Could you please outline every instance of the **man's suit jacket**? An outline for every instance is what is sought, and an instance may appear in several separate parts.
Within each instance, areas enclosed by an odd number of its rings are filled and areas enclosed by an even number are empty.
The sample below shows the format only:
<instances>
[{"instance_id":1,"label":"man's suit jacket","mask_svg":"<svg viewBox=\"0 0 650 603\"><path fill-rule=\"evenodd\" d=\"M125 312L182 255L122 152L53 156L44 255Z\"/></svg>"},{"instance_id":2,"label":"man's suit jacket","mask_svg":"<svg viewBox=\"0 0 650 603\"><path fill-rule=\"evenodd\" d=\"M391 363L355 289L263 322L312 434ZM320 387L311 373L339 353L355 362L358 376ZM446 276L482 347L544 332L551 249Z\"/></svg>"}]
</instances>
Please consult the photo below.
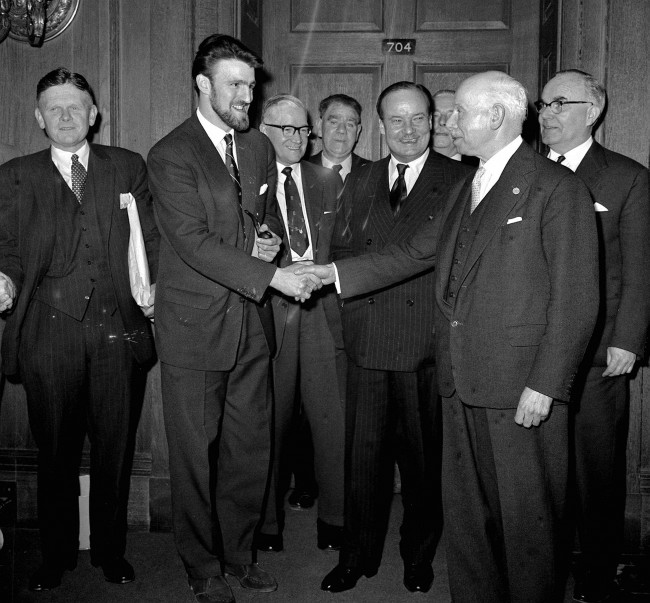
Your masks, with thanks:
<instances>
[{"instance_id":1,"label":"man's suit jacket","mask_svg":"<svg viewBox=\"0 0 650 603\"><path fill-rule=\"evenodd\" d=\"M617 347L642 356L650 317L650 204L648 180L648 170L640 164L624 156L606 149L594 142L577 168L576 173L585 183L593 198L600 242L600 270L601 304L598 318L585 361L594 366L607 366L607 347Z\"/></svg>"},{"instance_id":2,"label":"man's suit jacket","mask_svg":"<svg viewBox=\"0 0 650 603\"><path fill-rule=\"evenodd\" d=\"M48 148L37 153L12 160L0 168L0 271L9 276L17 287L17 299L7 321L2 343L2 359L4 372L9 375L17 373L21 329L31 298L48 270L55 245L55 202L57 169L51 160L51 150ZM157 273L159 236L155 224L144 161L138 154L119 148L92 144L89 150L88 183L94 183L98 222L104 245L114 291L125 330L130 336L131 349L137 362L145 364L153 360L155 353L149 323L132 297L128 272L128 252L130 229L127 211L120 209L120 194L130 192L136 200L149 263L151 280L155 283Z\"/></svg>"},{"instance_id":3,"label":"man's suit jacket","mask_svg":"<svg viewBox=\"0 0 650 603\"><path fill-rule=\"evenodd\" d=\"M216 371L230 370L235 363L243 321L243 301L251 300L259 306L277 267L251 256L255 238L252 220L240 209L236 187L223 161L195 114L153 146L148 158L155 213L161 232L160 266L156 294L156 338L158 354L163 362L183 368ZM282 233L275 197L276 171L274 151L268 139L255 129L236 133L234 137L242 191L241 207L251 212L277 234ZM270 349L274 346L272 317L270 312L260 314Z\"/></svg>"},{"instance_id":4,"label":"man's suit jacket","mask_svg":"<svg viewBox=\"0 0 650 603\"><path fill-rule=\"evenodd\" d=\"M351 154L352 157L351 172L352 173L357 169L371 162L368 160L354 153ZM317 165L322 165L322 150L314 155L310 156L308 160L310 162Z\"/></svg>"},{"instance_id":5,"label":"man's suit jacket","mask_svg":"<svg viewBox=\"0 0 650 603\"><path fill-rule=\"evenodd\" d=\"M330 246L336 218L338 179L332 170L304 161L300 161L302 185L314 256L314 263L321 264L330 262ZM337 347L342 348L343 344L341 329L341 321L334 286L328 285L313 293L313 297L300 305L306 308L315 303L317 299L322 301L328 324ZM277 346L277 353L281 352L283 338L290 306L298 302L278 293L273 296L273 308ZM285 232L280 260L281 267L293 264L288 239Z\"/></svg>"},{"instance_id":6,"label":"man's suit jacket","mask_svg":"<svg viewBox=\"0 0 650 603\"><path fill-rule=\"evenodd\" d=\"M487 204L458 282L458 294L450 301L445 294L455 253L459 228L470 197L471 176L459 187L453 203L440 231L438 246L435 225L427 223L406 243L388 248L382 253L343 261L337 264L343 296L347 297L377 288L436 264L436 343L440 394L449 396L456 390L461 400L471 406L495 408L515 408L525 387L567 402L575 374L593 330L598 306L598 244L592 201L583 182L567 170L540 156L524 142L508 162L500 178L482 201Z\"/></svg>"},{"instance_id":7,"label":"man's suit jacket","mask_svg":"<svg viewBox=\"0 0 650 603\"><path fill-rule=\"evenodd\" d=\"M332 248L333 261L379 251L389 245L405 241L425 221L441 221L452 185L466 176L471 170L459 163L431 151L419 176L402 207L398 218L394 219L389 200L389 168L390 156L352 172L345 188L338 213ZM346 300L341 306L346 353L359 366L369 369L400 371L415 371L422 366L434 364L434 289L435 277L434 268L385 289Z\"/></svg>"}]
</instances>

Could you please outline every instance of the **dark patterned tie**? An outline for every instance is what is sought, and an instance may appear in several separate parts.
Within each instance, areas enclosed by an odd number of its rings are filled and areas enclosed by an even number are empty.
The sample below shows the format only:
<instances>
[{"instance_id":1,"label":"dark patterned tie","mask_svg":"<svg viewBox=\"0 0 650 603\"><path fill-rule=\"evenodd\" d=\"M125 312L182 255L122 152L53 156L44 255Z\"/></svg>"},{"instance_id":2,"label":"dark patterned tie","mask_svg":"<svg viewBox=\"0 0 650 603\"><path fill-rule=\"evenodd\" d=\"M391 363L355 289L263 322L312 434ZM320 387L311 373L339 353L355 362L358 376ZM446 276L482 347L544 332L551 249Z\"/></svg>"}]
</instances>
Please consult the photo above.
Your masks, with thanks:
<instances>
[{"instance_id":1,"label":"dark patterned tie","mask_svg":"<svg viewBox=\"0 0 650 603\"><path fill-rule=\"evenodd\" d=\"M72 156L71 172L72 190L76 197L79 203L81 203L84 195L87 173L83 165L80 163L78 155L74 154Z\"/></svg>"},{"instance_id":2,"label":"dark patterned tie","mask_svg":"<svg viewBox=\"0 0 650 603\"><path fill-rule=\"evenodd\" d=\"M559 155L556 160L556 162L561 163L567 158L563 155Z\"/></svg>"},{"instance_id":3,"label":"dark patterned tie","mask_svg":"<svg viewBox=\"0 0 650 603\"><path fill-rule=\"evenodd\" d=\"M342 167L342 165L340 164L336 164L332 165L331 169L337 173L340 178L342 183L344 183L344 179L341 173Z\"/></svg>"},{"instance_id":4,"label":"dark patterned tie","mask_svg":"<svg viewBox=\"0 0 650 603\"><path fill-rule=\"evenodd\" d=\"M285 198L286 204L290 246L293 251L300 256L303 256L308 246L308 240L305 221L298 189L291 175L292 171L291 167L286 167L281 171L286 177L284 184Z\"/></svg>"},{"instance_id":5,"label":"dark patterned tie","mask_svg":"<svg viewBox=\"0 0 650 603\"><path fill-rule=\"evenodd\" d=\"M407 189L404 176L405 171L409 166L405 164L397 164L398 176L394 183L390 193L390 202L394 217L397 217L400 211L402 203L406 200L407 194Z\"/></svg>"},{"instance_id":6,"label":"dark patterned tie","mask_svg":"<svg viewBox=\"0 0 650 603\"><path fill-rule=\"evenodd\" d=\"M240 207L242 200L242 196L241 185L238 168L234 158L233 145L233 136L229 133L225 135L224 140L226 144L225 159L225 163L230 175L236 186Z\"/></svg>"}]
</instances>

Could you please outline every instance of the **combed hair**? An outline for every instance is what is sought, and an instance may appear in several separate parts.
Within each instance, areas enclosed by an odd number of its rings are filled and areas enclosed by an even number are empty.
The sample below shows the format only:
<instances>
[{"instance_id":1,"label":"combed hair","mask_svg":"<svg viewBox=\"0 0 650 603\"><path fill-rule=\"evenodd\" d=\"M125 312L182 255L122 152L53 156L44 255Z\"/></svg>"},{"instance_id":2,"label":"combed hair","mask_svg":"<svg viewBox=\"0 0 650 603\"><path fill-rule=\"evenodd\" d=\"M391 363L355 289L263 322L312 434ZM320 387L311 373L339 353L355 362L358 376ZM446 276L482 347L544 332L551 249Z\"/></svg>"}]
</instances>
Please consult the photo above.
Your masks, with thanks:
<instances>
[{"instance_id":1,"label":"combed hair","mask_svg":"<svg viewBox=\"0 0 650 603\"><path fill-rule=\"evenodd\" d=\"M602 111L605 105L606 99L606 88L601 82L589 73L576 69L569 69L565 70L562 70L556 73L556 76L564 74L576 74L582 77L588 97L589 95L597 107Z\"/></svg>"},{"instance_id":2,"label":"combed hair","mask_svg":"<svg viewBox=\"0 0 650 603\"><path fill-rule=\"evenodd\" d=\"M379 118L383 120L382 102L385 97L392 92L399 90L419 90L426 98L428 106L428 114L431 115L433 102L430 91L423 85L408 81L401 81L392 84L383 90L380 94L376 104L376 108Z\"/></svg>"},{"instance_id":3,"label":"combed hair","mask_svg":"<svg viewBox=\"0 0 650 603\"><path fill-rule=\"evenodd\" d=\"M276 106L286 102L294 105L305 111L305 115L308 113L304 103L298 98L287 93L281 93L273 96L266 100L263 106L261 120L264 121L268 112Z\"/></svg>"},{"instance_id":4,"label":"combed hair","mask_svg":"<svg viewBox=\"0 0 650 603\"><path fill-rule=\"evenodd\" d=\"M350 108L355 111L360 119L361 117L362 108L359 102L352 97L345 94L333 94L320 101L318 109L321 119L330 106L335 103L339 103Z\"/></svg>"},{"instance_id":5,"label":"combed hair","mask_svg":"<svg viewBox=\"0 0 650 603\"><path fill-rule=\"evenodd\" d=\"M519 82L505 73L497 72L495 76L487 87L481 91L477 100L477 105L487 109L497 104L503 105L507 113L513 120L523 123L526 117L527 111L527 93L525 87Z\"/></svg>"},{"instance_id":6,"label":"combed hair","mask_svg":"<svg viewBox=\"0 0 650 603\"><path fill-rule=\"evenodd\" d=\"M201 74L210 77L211 71L214 65L218 60L227 59L235 59L243 62L254 69L261 67L263 63L262 59L236 38L222 34L212 34L203 40L199 46L192 65L192 78L194 82L194 86L197 91L196 80L197 75Z\"/></svg>"},{"instance_id":7,"label":"combed hair","mask_svg":"<svg viewBox=\"0 0 650 603\"><path fill-rule=\"evenodd\" d=\"M436 97L444 95L455 95L456 91L455 90L447 89L443 89L439 90L433 94L434 101Z\"/></svg>"},{"instance_id":8,"label":"combed hair","mask_svg":"<svg viewBox=\"0 0 650 603\"><path fill-rule=\"evenodd\" d=\"M67 84L71 84L80 90L89 94L94 105L95 103L95 98L93 90L83 75L73 72L63 67L59 67L51 71L41 78L37 84L36 96L37 102L42 94L48 89L55 86Z\"/></svg>"}]
</instances>

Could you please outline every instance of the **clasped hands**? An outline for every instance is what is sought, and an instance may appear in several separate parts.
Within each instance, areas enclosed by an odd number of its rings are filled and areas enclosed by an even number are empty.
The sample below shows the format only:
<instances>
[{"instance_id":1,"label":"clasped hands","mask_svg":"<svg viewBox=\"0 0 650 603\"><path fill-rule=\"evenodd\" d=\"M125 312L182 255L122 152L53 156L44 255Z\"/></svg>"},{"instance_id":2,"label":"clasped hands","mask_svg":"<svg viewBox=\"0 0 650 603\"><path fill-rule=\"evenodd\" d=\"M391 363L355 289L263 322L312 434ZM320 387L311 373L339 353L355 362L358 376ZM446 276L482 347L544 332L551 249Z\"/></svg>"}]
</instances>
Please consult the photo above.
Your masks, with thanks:
<instances>
[{"instance_id":1,"label":"clasped hands","mask_svg":"<svg viewBox=\"0 0 650 603\"><path fill-rule=\"evenodd\" d=\"M292 297L297 301L303 302L311 297L312 292L319 289L324 285L327 285L335 282L335 271L333 264L323 265L317 265L310 262L299 262L283 268L278 268L270 284L274 288L288 296Z\"/></svg>"},{"instance_id":2,"label":"clasped hands","mask_svg":"<svg viewBox=\"0 0 650 603\"><path fill-rule=\"evenodd\" d=\"M0 313L10 309L13 305L16 294L16 290L14 285L10 278L6 277L4 274L0 273Z\"/></svg>"}]
</instances>

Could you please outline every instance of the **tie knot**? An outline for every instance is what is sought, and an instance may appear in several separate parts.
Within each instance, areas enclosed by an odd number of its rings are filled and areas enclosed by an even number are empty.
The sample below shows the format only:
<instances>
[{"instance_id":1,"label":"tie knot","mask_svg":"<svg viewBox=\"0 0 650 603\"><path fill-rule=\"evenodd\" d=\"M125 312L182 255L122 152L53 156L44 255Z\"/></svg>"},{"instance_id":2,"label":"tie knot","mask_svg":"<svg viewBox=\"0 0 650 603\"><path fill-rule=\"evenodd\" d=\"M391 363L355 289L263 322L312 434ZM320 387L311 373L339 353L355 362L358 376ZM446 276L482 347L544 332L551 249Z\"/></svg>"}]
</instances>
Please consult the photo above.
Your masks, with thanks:
<instances>
[{"instance_id":1,"label":"tie knot","mask_svg":"<svg viewBox=\"0 0 650 603\"><path fill-rule=\"evenodd\" d=\"M398 163L396 166L398 172L398 176L402 177L403 176L405 171L409 166L406 164L404 164Z\"/></svg>"},{"instance_id":2,"label":"tie knot","mask_svg":"<svg viewBox=\"0 0 650 603\"><path fill-rule=\"evenodd\" d=\"M227 147L231 147L233 143L233 139L232 134L228 133L224 136L224 140L225 142Z\"/></svg>"},{"instance_id":3,"label":"tie knot","mask_svg":"<svg viewBox=\"0 0 650 603\"><path fill-rule=\"evenodd\" d=\"M72 163L79 163L79 158L77 154L73 154L71 157Z\"/></svg>"},{"instance_id":4,"label":"tie knot","mask_svg":"<svg viewBox=\"0 0 650 603\"><path fill-rule=\"evenodd\" d=\"M331 169L338 173L342 170L342 165L340 164L334 164Z\"/></svg>"},{"instance_id":5,"label":"tie knot","mask_svg":"<svg viewBox=\"0 0 650 603\"><path fill-rule=\"evenodd\" d=\"M567 158L563 155L559 155L556 160L556 162L561 163Z\"/></svg>"},{"instance_id":6,"label":"tie knot","mask_svg":"<svg viewBox=\"0 0 650 603\"><path fill-rule=\"evenodd\" d=\"M287 178L291 177L292 168L290 167L285 167L282 171L282 172Z\"/></svg>"}]
</instances>

